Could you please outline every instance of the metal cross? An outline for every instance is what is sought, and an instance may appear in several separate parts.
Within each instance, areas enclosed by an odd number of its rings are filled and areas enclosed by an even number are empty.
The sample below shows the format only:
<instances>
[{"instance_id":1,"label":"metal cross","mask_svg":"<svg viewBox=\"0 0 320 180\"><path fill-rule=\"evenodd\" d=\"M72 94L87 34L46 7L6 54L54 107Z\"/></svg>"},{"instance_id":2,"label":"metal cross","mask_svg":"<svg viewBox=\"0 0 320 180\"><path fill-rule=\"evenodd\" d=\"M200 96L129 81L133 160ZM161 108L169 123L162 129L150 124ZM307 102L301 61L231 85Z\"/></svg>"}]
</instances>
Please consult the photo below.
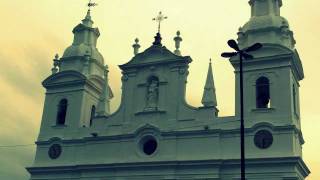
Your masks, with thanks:
<instances>
[{"instance_id":1,"label":"metal cross","mask_svg":"<svg viewBox=\"0 0 320 180\"><path fill-rule=\"evenodd\" d=\"M161 11L160 11L157 17L153 18L154 21L158 22L158 33L160 33L161 23L163 21L169 17L164 16Z\"/></svg>"},{"instance_id":2,"label":"metal cross","mask_svg":"<svg viewBox=\"0 0 320 180\"><path fill-rule=\"evenodd\" d=\"M87 5L90 11L91 7L97 6L98 4L91 1L93 0L89 0L89 3Z\"/></svg>"}]
</instances>

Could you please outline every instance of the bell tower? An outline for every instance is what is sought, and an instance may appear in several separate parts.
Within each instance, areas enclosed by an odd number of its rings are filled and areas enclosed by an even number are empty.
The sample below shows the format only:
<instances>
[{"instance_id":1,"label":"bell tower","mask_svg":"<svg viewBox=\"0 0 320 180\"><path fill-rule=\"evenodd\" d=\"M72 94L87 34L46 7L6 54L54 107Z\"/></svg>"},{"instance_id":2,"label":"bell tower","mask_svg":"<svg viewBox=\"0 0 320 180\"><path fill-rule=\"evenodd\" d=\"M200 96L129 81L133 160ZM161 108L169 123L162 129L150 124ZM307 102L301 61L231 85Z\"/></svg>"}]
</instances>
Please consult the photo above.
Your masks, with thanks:
<instances>
[{"instance_id":1,"label":"bell tower","mask_svg":"<svg viewBox=\"0 0 320 180\"><path fill-rule=\"evenodd\" d=\"M287 20L280 15L280 9L282 5L282 0L250 0L249 3L251 7L251 16L248 22L243 26L239 28L238 35L238 43L241 49L245 49L256 43L260 43L264 46L255 52L249 53L255 58L243 60L244 123L245 129L245 154L246 162L259 157L262 163L264 163L264 158L287 159L286 160L297 158L294 162L296 167L301 161L303 165L301 170L297 170L290 174L288 173L282 176L291 179L304 179L310 172L302 159L302 148L304 141L301 129L299 94L300 81L304 79L304 72L301 60L295 46L296 42ZM235 70L235 118L240 119L240 67L239 56L231 57L230 61ZM263 177L269 177L268 173L264 172ZM246 165L247 171L250 171L250 165ZM275 167L279 165L275 164Z\"/></svg>"},{"instance_id":2,"label":"bell tower","mask_svg":"<svg viewBox=\"0 0 320 180\"><path fill-rule=\"evenodd\" d=\"M108 84L108 71L107 66L104 66L104 59L96 47L98 38L100 35L98 28L93 28L93 23L89 9L87 14L80 24L73 29L74 39L72 45L66 49L61 59L57 55L54 60L54 66L52 69L52 75L47 78L42 84L46 89L46 96L39 139L44 139L52 137L73 137L79 128L86 128L92 125L93 118L97 115L104 116L110 114L110 110L109 101L112 96L111 90Z\"/></svg>"},{"instance_id":3,"label":"bell tower","mask_svg":"<svg viewBox=\"0 0 320 180\"><path fill-rule=\"evenodd\" d=\"M299 55L295 47L295 41L293 36L293 32L289 29L289 25L286 19L280 16L280 8L282 5L282 0L251 0L249 3L252 10L252 14L250 19L244 26L239 29L238 36L238 42L242 49L256 43L262 43L264 48L253 53L254 59L250 60L244 60L244 80L245 116L249 119L253 119L251 123L264 122L268 122L278 124L293 124L300 130L299 83L304 77L303 69ZM239 115L239 65L238 56L230 60L236 71L236 115Z\"/></svg>"}]
</instances>

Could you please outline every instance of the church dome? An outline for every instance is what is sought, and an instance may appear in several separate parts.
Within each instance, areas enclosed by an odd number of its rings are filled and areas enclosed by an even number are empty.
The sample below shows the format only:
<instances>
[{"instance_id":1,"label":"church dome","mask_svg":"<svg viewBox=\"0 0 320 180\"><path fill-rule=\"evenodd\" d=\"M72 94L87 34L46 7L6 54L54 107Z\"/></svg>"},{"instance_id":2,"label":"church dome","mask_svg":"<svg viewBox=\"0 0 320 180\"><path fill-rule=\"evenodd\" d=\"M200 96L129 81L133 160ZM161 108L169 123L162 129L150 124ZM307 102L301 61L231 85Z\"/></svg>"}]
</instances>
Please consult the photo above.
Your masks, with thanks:
<instances>
[{"instance_id":1,"label":"church dome","mask_svg":"<svg viewBox=\"0 0 320 180\"><path fill-rule=\"evenodd\" d=\"M68 47L65 51L63 55L63 59L73 57L79 57L90 56L90 59L96 60L99 63L103 65L104 63L104 59L102 55L98 50L96 47L98 38L100 35L99 29L98 28L94 28L92 27L93 23L92 18L91 20L90 9L87 13L86 17L81 21L83 22L79 24L73 29L74 39L72 45Z\"/></svg>"},{"instance_id":2,"label":"church dome","mask_svg":"<svg viewBox=\"0 0 320 180\"><path fill-rule=\"evenodd\" d=\"M103 64L104 64L104 59L102 55L98 50L98 49L93 46L84 44L85 43L82 43L78 45L72 45L68 47L65 51L63 55L63 58L76 57L81 57L87 55L89 55L91 58L92 59L96 60L98 63Z\"/></svg>"},{"instance_id":3,"label":"church dome","mask_svg":"<svg viewBox=\"0 0 320 180\"><path fill-rule=\"evenodd\" d=\"M288 21L284 18L280 16L270 15L266 16L255 16L251 17L250 21L245 24L242 28L241 31L245 33L245 32L250 31L258 30L268 28L274 28L289 27L289 25Z\"/></svg>"}]
</instances>

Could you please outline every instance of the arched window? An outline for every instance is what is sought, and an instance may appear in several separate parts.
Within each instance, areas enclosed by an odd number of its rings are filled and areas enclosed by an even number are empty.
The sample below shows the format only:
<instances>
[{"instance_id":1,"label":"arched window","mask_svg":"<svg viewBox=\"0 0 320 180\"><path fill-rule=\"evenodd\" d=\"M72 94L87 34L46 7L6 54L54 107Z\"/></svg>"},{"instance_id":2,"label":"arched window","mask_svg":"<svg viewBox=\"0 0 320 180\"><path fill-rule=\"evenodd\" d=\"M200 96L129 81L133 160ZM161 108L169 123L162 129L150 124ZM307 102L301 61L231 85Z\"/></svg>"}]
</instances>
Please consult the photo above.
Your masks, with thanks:
<instances>
[{"instance_id":1,"label":"arched window","mask_svg":"<svg viewBox=\"0 0 320 180\"><path fill-rule=\"evenodd\" d=\"M261 77L257 79L256 84L256 107L259 108L269 108L270 106L270 86L269 79L265 77Z\"/></svg>"},{"instance_id":2,"label":"arched window","mask_svg":"<svg viewBox=\"0 0 320 180\"><path fill-rule=\"evenodd\" d=\"M95 117L96 109L97 108L93 105L91 109L90 123L90 127L92 124L93 118Z\"/></svg>"},{"instance_id":3,"label":"arched window","mask_svg":"<svg viewBox=\"0 0 320 180\"><path fill-rule=\"evenodd\" d=\"M63 125L65 124L67 109L68 103L67 99L64 99L60 100L60 101L58 105L58 108L56 122L57 125Z\"/></svg>"}]
</instances>

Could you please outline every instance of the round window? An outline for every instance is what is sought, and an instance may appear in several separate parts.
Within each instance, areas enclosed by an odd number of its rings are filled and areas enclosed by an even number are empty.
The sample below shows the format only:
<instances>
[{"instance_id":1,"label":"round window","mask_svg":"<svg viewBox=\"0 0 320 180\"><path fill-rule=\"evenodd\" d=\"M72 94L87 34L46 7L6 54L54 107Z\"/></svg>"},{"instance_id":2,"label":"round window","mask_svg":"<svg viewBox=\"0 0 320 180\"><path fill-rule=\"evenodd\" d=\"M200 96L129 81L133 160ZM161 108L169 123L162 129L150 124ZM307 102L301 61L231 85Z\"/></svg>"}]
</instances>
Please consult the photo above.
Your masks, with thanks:
<instances>
[{"instance_id":1,"label":"round window","mask_svg":"<svg viewBox=\"0 0 320 180\"><path fill-rule=\"evenodd\" d=\"M48 153L48 154L51 159L56 159L60 156L62 152L62 148L61 145L57 144L52 144L54 145L50 146Z\"/></svg>"},{"instance_id":2,"label":"round window","mask_svg":"<svg viewBox=\"0 0 320 180\"><path fill-rule=\"evenodd\" d=\"M143 137L140 141L140 148L143 153L149 156L155 153L158 147L158 143L156 139L152 136L147 136Z\"/></svg>"},{"instance_id":3,"label":"round window","mask_svg":"<svg viewBox=\"0 0 320 180\"><path fill-rule=\"evenodd\" d=\"M266 149L270 147L272 145L273 141L273 137L271 133L272 132L270 132L266 130L261 130L257 132L254 137L254 142L257 147L261 149Z\"/></svg>"}]
</instances>

